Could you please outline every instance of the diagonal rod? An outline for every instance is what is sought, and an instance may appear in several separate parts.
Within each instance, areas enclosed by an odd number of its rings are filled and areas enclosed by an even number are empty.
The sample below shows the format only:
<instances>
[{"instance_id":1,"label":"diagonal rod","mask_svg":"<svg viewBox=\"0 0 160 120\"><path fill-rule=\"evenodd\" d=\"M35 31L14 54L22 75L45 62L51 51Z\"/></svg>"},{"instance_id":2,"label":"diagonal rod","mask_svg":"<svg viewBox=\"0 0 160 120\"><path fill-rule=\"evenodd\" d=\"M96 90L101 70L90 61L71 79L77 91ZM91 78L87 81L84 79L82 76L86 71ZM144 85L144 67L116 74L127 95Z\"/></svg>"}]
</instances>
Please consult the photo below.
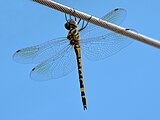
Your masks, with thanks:
<instances>
[{"instance_id":1,"label":"diagonal rod","mask_svg":"<svg viewBox=\"0 0 160 120\"><path fill-rule=\"evenodd\" d=\"M95 17L87 14L74 9L68 7L53 1L49 0L31 0L33 1L44 5L49 7L53 9L55 9L61 12L71 15L75 17L81 18L83 20L88 21L89 19L89 22L96 25L112 31L134 39L142 42L155 47L160 48L160 43L159 41L149 37L143 35L133 31L129 30L127 30L127 29L116 25L111 23L107 22Z\"/></svg>"}]
</instances>

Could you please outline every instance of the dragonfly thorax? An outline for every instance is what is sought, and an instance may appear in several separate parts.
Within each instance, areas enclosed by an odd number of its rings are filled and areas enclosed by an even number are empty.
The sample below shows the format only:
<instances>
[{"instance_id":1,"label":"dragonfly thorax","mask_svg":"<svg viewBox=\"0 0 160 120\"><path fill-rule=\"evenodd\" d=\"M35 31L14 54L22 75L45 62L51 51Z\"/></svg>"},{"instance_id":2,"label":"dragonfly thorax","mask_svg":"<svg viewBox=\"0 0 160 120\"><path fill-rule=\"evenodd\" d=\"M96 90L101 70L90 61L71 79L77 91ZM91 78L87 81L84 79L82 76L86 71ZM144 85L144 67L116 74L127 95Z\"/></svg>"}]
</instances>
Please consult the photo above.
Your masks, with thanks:
<instances>
[{"instance_id":1,"label":"dragonfly thorax","mask_svg":"<svg viewBox=\"0 0 160 120\"><path fill-rule=\"evenodd\" d=\"M70 41L70 45L73 45L71 46L79 44L79 32L76 28L74 29L70 29L67 35L67 39Z\"/></svg>"},{"instance_id":2,"label":"dragonfly thorax","mask_svg":"<svg viewBox=\"0 0 160 120\"><path fill-rule=\"evenodd\" d=\"M65 23L65 27L67 30L76 29L77 28L77 24L76 21L72 20L74 19L70 19Z\"/></svg>"},{"instance_id":3,"label":"dragonfly thorax","mask_svg":"<svg viewBox=\"0 0 160 120\"><path fill-rule=\"evenodd\" d=\"M77 25L76 21L72 20L74 19L70 19L66 21L68 22L65 23L65 28L70 31L68 32L67 37L67 38L70 42L70 45L75 46L73 45L79 44L79 31L77 29Z\"/></svg>"}]
</instances>

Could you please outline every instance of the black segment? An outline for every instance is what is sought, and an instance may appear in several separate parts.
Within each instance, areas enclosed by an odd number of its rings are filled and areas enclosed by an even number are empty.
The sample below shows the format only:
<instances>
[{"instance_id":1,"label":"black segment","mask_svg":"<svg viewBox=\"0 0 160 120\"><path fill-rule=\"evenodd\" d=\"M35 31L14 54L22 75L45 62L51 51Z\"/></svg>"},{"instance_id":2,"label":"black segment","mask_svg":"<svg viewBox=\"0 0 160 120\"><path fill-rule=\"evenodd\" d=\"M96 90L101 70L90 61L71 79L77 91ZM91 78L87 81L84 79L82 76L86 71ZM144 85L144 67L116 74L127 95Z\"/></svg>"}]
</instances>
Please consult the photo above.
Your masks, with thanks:
<instances>
[{"instance_id":1,"label":"black segment","mask_svg":"<svg viewBox=\"0 0 160 120\"><path fill-rule=\"evenodd\" d=\"M82 74L82 72L83 71L79 70L79 73ZM82 77L82 76L81 75L81 77Z\"/></svg>"},{"instance_id":2,"label":"black segment","mask_svg":"<svg viewBox=\"0 0 160 120\"><path fill-rule=\"evenodd\" d=\"M84 110L87 110L87 106L84 106Z\"/></svg>"},{"instance_id":3,"label":"black segment","mask_svg":"<svg viewBox=\"0 0 160 120\"><path fill-rule=\"evenodd\" d=\"M18 50L16 51L17 53L21 51L22 50Z\"/></svg>"},{"instance_id":4,"label":"black segment","mask_svg":"<svg viewBox=\"0 0 160 120\"><path fill-rule=\"evenodd\" d=\"M113 11L115 11L119 10L119 8L117 8Z\"/></svg>"},{"instance_id":5,"label":"black segment","mask_svg":"<svg viewBox=\"0 0 160 120\"><path fill-rule=\"evenodd\" d=\"M34 68L31 70L34 71L36 69Z\"/></svg>"},{"instance_id":6,"label":"black segment","mask_svg":"<svg viewBox=\"0 0 160 120\"><path fill-rule=\"evenodd\" d=\"M86 98L82 98L84 110L87 110L86 102Z\"/></svg>"},{"instance_id":7,"label":"black segment","mask_svg":"<svg viewBox=\"0 0 160 120\"><path fill-rule=\"evenodd\" d=\"M84 81L80 80L80 88L84 88L83 82Z\"/></svg>"},{"instance_id":8,"label":"black segment","mask_svg":"<svg viewBox=\"0 0 160 120\"><path fill-rule=\"evenodd\" d=\"M83 92L80 93L82 94L80 95L85 96L85 93Z\"/></svg>"}]
</instances>

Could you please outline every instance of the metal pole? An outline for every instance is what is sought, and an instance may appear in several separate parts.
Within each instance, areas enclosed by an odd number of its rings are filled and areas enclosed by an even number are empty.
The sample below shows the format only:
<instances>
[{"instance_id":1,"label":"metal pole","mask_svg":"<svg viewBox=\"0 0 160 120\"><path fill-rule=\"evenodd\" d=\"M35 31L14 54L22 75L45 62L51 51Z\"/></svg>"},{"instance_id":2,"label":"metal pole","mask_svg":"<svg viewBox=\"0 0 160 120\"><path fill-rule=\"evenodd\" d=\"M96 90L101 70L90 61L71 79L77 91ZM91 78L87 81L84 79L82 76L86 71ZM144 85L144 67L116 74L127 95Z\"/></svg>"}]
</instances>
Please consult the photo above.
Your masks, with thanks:
<instances>
[{"instance_id":1,"label":"metal pole","mask_svg":"<svg viewBox=\"0 0 160 120\"><path fill-rule=\"evenodd\" d=\"M44 5L57 10L64 13L71 15L75 17L81 18L83 20L88 21L89 19L89 22L98 26L108 29L117 33L120 34L127 36L134 39L145 43L155 47L160 48L160 42L156 40L143 35L130 30L127 30L127 29L116 25L111 23L107 22L95 17L87 14L74 9L68 7L63 5L50 0L31 0L33 1Z\"/></svg>"}]
</instances>

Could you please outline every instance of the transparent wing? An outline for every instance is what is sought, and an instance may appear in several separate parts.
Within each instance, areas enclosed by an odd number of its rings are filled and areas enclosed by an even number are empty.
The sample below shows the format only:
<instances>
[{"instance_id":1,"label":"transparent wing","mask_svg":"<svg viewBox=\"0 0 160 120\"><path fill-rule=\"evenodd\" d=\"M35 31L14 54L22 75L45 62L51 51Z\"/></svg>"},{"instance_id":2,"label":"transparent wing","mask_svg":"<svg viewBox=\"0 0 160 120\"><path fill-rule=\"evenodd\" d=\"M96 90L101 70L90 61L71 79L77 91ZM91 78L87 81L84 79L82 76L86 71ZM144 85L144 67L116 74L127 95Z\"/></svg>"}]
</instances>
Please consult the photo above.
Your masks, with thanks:
<instances>
[{"instance_id":1,"label":"transparent wing","mask_svg":"<svg viewBox=\"0 0 160 120\"><path fill-rule=\"evenodd\" d=\"M66 48L61 51L58 55L51 58L45 61L38 65L34 68L32 70L30 74L31 79L36 80L43 81L45 80L56 79L64 76L71 72L73 69L74 71L75 65L76 67L76 62L74 50L72 46L68 45Z\"/></svg>"},{"instance_id":2,"label":"transparent wing","mask_svg":"<svg viewBox=\"0 0 160 120\"><path fill-rule=\"evenodd\" d=\"M14 53L13 58L16 62L23 63L39 63L45 60L51 58L49 57L55 56L69 44L69 42L64 36L63 38L59 38L48 41L39 45L29 47L18 50Z\"/></svg>"},{"instance_id":3,"label":"transparent wing","mask_svg":"<svg viewBox=\"0 0 160 120\"><path fill-rule=\"evenodd\" d=\"M109 33L98 37L94 37L87 39L81 39L81 48L86 57L90 60L100 60L108 57L115 54L116 53L127 46L133 42L133 40L132 39L116 33L112 32Z\"/></svg>"},{"instance_id":4,"label":"transparent wing","mask_svg":"<svg viewBox=\"0 0 160 120\"><path fill-rule=\"evenodd\" d=\"M106 21L112 23L119 25L125 18L127 13L126 10L125 10L122 8L118 8L116 9L115 9L111 11L102 17L101 19ZM85 38L89 38L94 36L98 36L106 34L107 32L111 32L110 31L101 27L95 25L91 23L88 24L88 25L84 30L80 31L80 36L82 39Z\"/></svg>"}]
</instances>

